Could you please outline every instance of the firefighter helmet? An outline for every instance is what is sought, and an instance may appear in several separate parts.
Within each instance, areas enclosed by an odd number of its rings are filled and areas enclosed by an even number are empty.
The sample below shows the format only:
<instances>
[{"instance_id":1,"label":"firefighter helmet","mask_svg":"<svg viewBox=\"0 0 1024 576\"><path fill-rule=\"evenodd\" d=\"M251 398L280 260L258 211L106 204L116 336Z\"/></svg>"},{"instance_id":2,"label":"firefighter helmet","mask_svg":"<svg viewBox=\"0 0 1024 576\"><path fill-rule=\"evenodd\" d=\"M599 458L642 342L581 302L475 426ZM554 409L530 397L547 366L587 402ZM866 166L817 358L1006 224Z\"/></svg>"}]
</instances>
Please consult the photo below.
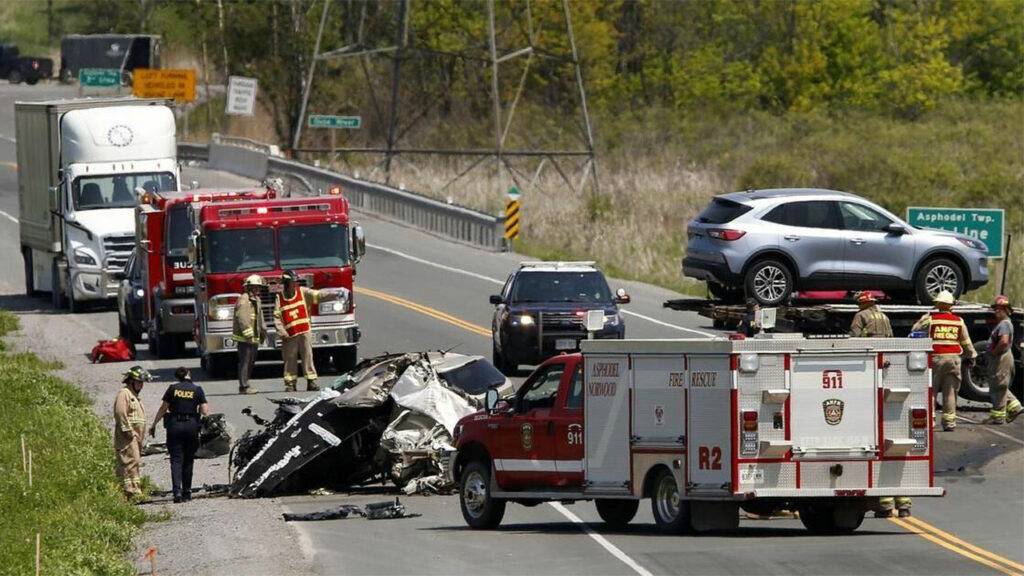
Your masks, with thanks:
<instances>
[{"instance_id":1,"label":"firefighter helmet","mask_svg":"<svg viewBox=\"0 0 1024 576\"><path fill-rule=\"evenodd\" d=\"M152 376L149 371L140 366L136 365L131 368L123 374L123 382L127 383L131 380L142 382L147 382L152 380Z\"/></svg>"},{"instance_id":2,"label":"firefighter helmet","mask_svg":"<svg viewBox=\"0 0 1024 576\"><path fill-rule=\"evenodd\" d=\"M943 304L952 306L955 302L954 295L947 290L942 290L938 295L934 297L933 302L937 304Z\"/></svg>"},{"instance_id":3,"label":"firefighter helmet","mask_svg":"<svg viewBox=\"0 0 1024 576\"><path fill-rule=\"evenodd\" d=\"M247 277L244 282L244 286L263 286L266 284L264 278L260 275L254 274Z\"/></svg>"},{"instance_id":4,"label":"firefighter helmet","mask_svg":"<svg viewBox=\"0 0 1024 576\"><path fill-rule=\"evenodd\" d=\"M283 271L281 276L283 280L287 281L296 282L298 279L298 274L293 270L289 269Z\"/></svg>"},{"instance_id":5,"label":"firefighter helmet","mask_svg":"<svg viewBox=\"0 0 1024 576\"><path fill-rule=\"evenodd\" d=\"M1002 307L1009 311L1011 308L1010 302L1007 296L1003 295L999 295L995 297L993 304L990 306L994 309Z\"/></svg>"},{"instance_id":6,"label":"firefighter helmet","mask_svg":"<svg viewBox=\"0 0 1024 576\"><path fill-rule=\"evenodd\" d=\"M871 292L867 291L863 291L858 293L856 299L858 303L873 303L878 302L874 296Z\"/></svg>"}]
</instances>

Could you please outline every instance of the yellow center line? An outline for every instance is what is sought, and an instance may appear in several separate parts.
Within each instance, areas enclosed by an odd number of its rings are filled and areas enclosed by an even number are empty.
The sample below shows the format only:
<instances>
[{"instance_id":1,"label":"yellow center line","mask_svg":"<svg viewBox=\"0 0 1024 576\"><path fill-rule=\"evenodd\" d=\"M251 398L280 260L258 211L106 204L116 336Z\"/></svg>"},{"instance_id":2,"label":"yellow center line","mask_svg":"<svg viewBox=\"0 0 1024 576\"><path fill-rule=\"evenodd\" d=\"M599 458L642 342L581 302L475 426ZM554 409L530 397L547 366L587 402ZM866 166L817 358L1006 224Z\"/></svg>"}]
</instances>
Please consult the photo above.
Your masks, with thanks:
<instances>
[{"instance_id":1,"label":"yellow center line","mask_svg":"<svg viewBox=\"0 0 1024 576\"><path fill-rule=\"evenodd\" d=\"M1024 565L994 553L971 544L922 520L913 517L909 517L901 520L903 520L926 532L930 532L947 541L961 546L979 555L984 556L994 561L1005 565L1017 571L1024 572Z\"/></svg>"},{"instance_id":2,"label":"yellow center line","mask_svg":"<svg viewBox=\"0 0 1024 576\"><path fill-rule=\"evenodd\" d=\"M919 519L910 517L904 519L892 518L888 520L904 529L953 552L991 568L1007 576L1024 576L1024 565L1015 562L966 542ZM440 311L393 295L363 287L358 287L355 292L374 298L395 304L485 337L491 337L491 331L483 326L477 325Z\"/></svg>"},{"instance_id":3,"label":"yellow center line","mask_svg":"<svg viewBox=\"0 0 1024 576\"><path fill-rule=\"evenodd\" d=\"M386 293L363 287L356 287L356 295L364 295L392 303L442 321L466 330L478 335L490 338L492 336L490 330L486 328L466 321L435 309Z\"/></svg>"},{"instance_id":4,"label":"yellow center line","mask_svg":"<svg viewBox=\"0 0 1024 576\"><path fill-rule=\"evenodd\" d=\"M921 528L906 522L906 519L893 518L889 518L890 521L908 531L932 542L953 552L958 554L994 569L1008 576L1022 576L1020 573L972 553L965 549L943 540L932 534L925 531Z\"/></svg>"}]
</instances>

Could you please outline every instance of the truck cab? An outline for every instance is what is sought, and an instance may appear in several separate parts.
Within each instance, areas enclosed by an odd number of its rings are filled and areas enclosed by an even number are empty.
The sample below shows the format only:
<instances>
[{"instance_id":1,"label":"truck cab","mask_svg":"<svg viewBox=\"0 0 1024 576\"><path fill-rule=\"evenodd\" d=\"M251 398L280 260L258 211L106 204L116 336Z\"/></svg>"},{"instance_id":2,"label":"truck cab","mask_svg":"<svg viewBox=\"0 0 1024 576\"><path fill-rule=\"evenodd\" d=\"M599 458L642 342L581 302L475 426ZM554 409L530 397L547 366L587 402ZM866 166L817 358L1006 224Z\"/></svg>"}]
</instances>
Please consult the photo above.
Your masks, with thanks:
<instances>
[{"instance_id":1,"label":"truck cab","mask_svg":"<svg viewBox=\"0 0 1024 576\"><path fill-rule=\"evenodd\" d=\"M242 295L244 278L255 273L265 277L267 284L260 296L268 337L260 346L261 356L280 357L280 339L275 331L272 315L283 271L290 269L298 272L300 285L336 296L310 309L314 352L318 365L326 366L332 359L336 368L345 369L354 365L360 333L355 314L353 283L356 265L366 251L362 226L349 221L349 203L339 192L324 196L194 204L189 207L193 230L188 247L195 283L195 312L194 335L204 369L213 376L223 376L237 364L237 345L232 336L233 309Z\"/></svg>"}]
</instances>

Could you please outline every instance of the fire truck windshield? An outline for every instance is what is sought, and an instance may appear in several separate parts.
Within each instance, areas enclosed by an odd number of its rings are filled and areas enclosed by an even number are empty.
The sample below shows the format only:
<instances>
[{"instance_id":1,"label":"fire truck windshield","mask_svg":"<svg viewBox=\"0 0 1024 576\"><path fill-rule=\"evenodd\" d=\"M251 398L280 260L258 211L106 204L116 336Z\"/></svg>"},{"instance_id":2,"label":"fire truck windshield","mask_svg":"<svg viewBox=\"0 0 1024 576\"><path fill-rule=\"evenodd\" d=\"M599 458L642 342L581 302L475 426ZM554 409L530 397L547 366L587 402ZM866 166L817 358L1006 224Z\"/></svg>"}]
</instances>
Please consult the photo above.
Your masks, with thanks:
<instances>
[{"instance_id":1,"label":"fire truck windshield","mask_svg":"<svg viewBox=\"0 0 1024 576\"><path fill-rule=\"evenodd\" d=\"M238 229L216 230L208 232L207 247L207 265L209 273L224 273L258 271L269 271L275 269L275 261L274 230L262 229Z\"/></svg>"},{"instance_id":2,"label":"fire truck windshield","mask_svg":"<svg viewBox=\"0 0 1024 576\"><path fill-rule=\"evenodd\" d=\"M280 267L284 269L299 268L339 267L347 266L349 252L347 226L332 223L290 227L279 229L280 259Z\"/></svg>"}]
</instances>

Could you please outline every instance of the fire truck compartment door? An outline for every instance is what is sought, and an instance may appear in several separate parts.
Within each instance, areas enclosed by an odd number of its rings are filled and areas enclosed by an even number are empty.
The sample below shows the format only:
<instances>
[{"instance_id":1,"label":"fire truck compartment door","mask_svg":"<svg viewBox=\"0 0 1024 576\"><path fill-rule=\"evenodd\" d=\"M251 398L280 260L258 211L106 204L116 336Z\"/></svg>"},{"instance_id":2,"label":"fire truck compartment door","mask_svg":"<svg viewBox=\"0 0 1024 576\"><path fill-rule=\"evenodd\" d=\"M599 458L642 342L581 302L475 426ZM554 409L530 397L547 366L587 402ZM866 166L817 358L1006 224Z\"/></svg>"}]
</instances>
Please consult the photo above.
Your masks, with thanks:
<instances>
[{"instance_id":1,"label":"fire truck compartment door","mask_svg":"<svg viewBox=\"0 0 1024 576\"><path fill-rule=\"evenodd\" d=\"M636 446L668 447L681 449L685 430L684 394L685 376L684 356L680 355L670 356L646 356L639 355L633 357L633 382L634 396L633 400L632 435Z\"/></svg>"},{"instance_id":2,"label":"fire truck compartment door","mask_svg":"<svg viewBox=\"0 0 1024 576\"><path fill-rule=\"evenodd\" d=\"M876 355L871 353L851 354L794 354L791 375L791 433L794 458L865 458L873 456L877 448L876 379Z\"/></svg>"},{"instance_id":3,"label":"fire truck compartment door","mask_svg":"<svg viewBox=\"0 0 1024 576\"><path fill-rule=\"evenodd\" d=\"M737 424L737 417L732 411L732 376L729 357L725 355L711 356L690 356L687 374L687 421L686 444L688 492L724 492L728 490L731 479L732 435Z\"/></svg>"},{"instance_id":4,"label":"fire truck compartment door","mask_svg":"<svg viewBox=\"0 0 1024 576\"><path fill-rule=\"evenodd\" d=\"M585 420L585 486L588 491L605 493L612 492L626 492L630 491L629 446L630 372L627 355L590 355L585 358L585 397L584 402Z\"/></svg>"}]
</instances>

